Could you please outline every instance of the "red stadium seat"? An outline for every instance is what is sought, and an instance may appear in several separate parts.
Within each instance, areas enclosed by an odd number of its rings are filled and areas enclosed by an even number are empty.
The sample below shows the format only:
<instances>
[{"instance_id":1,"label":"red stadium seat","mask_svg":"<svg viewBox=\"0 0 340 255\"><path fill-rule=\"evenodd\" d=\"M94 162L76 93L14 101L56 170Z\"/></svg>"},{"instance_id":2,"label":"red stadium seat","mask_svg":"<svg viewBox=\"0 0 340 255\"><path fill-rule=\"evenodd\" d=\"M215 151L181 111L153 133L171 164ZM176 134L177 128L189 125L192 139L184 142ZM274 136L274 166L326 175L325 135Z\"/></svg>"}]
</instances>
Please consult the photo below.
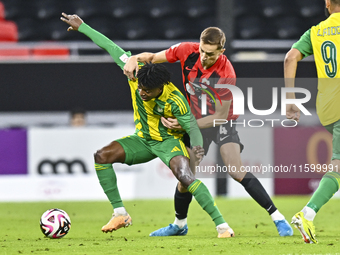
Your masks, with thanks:
<instances>
[{"instance_id":1,"label":"red stadium seat","mask_svg":"<svg viewBox=\"0 0 340 255\"><path fill-rule=\"evenodd\" d=\"M32 57L35 59L49 59L51 58L56 59L68 59L70 55L70 52L68 48L67 47L59 46L38 46L32 49Z\"/></svg>"},{"instance_id":2,"label":"red stadium seat","mask_svg":"<svg viewBox=\"0 0 340 255\"><path fill-rule=\"evenodd\" d=\"M30 58L30 49L27 47L17 47L13 48L9 47L10 48L0 48L0 58L1 60L8 59L16 59L25 60Z\"/></svg>"},{"instance_id":3,"label":"red stadium seat","mask_svg":"<svg viewBox=\"0 0 340 255\"><path fill-rule=\"evenodd\" d=\"M14 22L10 21L0 21L0 41L8 41L17 42L18 40L18 30L17 26Z\"/></svg>"},{"instance_id":4,"label":"red stadium seat","mask_svg":"<svg viewBox=\"0 0 340 255\"><path fill-rule=\"evenodd\" d=\"M4 20L5 18L5 10L4 6L2 2L0 2L0 21Z\"/></svg>"}]
</instances>

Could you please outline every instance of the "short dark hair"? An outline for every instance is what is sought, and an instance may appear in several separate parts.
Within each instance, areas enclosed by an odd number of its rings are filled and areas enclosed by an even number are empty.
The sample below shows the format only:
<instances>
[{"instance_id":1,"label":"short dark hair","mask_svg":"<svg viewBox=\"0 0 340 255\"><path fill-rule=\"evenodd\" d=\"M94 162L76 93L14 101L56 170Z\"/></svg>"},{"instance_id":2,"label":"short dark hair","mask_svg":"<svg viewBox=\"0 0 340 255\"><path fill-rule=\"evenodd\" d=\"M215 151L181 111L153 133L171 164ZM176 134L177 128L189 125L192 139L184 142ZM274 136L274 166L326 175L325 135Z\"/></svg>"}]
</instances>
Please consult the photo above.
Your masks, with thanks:
<instances>
[{"instance_id":1,"label":"short dark hair","mask_svg":"<svg viewBox=\"0 0 340 255\"><path fill-rule=\"evenodd\" d=\"M208 27L201 33L200 40L205 44L216 45L218 46L217 49L223 49L226 41L226 38L224 33L220 28L216 27Z\"/></svg>"},{"instance_id":2,"label":"short dark hair","mask_svg":"<svg viewBox=\"0 0 340 255\"><path fill-rule=\"evenodd\" d=\"M160 64L146 63L138 72L137 76L138 80L138 84L148 88L157 88L170 83L171 74L170 73L165 66Z\"/></svg>"},{"instance_id":3,"label":"short dark hair","mask_svg":"<svg viewBox=\"0 0 340 255\"><path fill-rule=\"evenodd\" d=\"M340 0L331 0L331 3L335 5L340 5Z\"/></svg>"},{"instance_id":4,"label":"short dark hair","mask_svg":"<svg viewBox=\"0 0 340 255\"><path fill-rule=\"evenodd\" d=\"M76 107L70 110L70 115L73 116L76 114L82 114L86 115L86 110L84 108L80 107Z\"/></svg>"}]
</instances>

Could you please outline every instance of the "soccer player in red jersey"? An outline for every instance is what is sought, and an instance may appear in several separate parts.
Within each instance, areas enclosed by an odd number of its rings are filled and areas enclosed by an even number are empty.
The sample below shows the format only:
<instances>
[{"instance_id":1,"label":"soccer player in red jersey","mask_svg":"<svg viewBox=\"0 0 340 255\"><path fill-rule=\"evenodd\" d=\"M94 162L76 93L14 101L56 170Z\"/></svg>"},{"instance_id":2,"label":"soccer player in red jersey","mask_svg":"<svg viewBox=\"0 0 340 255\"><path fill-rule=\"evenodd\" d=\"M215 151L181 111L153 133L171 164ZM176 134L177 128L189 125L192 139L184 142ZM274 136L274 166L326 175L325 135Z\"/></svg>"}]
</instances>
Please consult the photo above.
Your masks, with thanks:
<instances>
[{"instance_id":1,"label":"soccer player in red jersey","mask_svg":"<svg viewBox=\"0 0 340 255\"><path fill-rule=\"evenodd\" d=\"M235 125L230 125L230 120L235 120L239 117L233 114L233 100L232 93L227 88L217 88L216 84L222 84L235 85L236 81L236 75L232 64L224 54L224 45L226 40L224 32L220 29L216 27L208 27L201 34L199 43L187 42L183 42L172 46L168 49L155 53L150 53L146 52L137 55L131 56L124 67L124 72L129 78L133 80L138 71L138 62L150 62L157 63L168 62L173 63L179 60L181 64L184 86L189 102L191 102L191 109L197 120L197 123L203 134L205 154L213 140L218 145L224 164L235 168L239 171L228 173L232 178L240 183L254 200L268 212L276 226L280 236L289 236L293 235L293 231L289 224L275 206L273 202L260 182L252 173L240 171L242 165L240 153L243 149L243 145L240 141ZM188 232L187 221L187 215L188 209L192 196L179 182L175 192L175 207L176 215L175 222L150 234L152 236L184 235ZM171 129L176 129L181 128L176 119L169 119L162 118L163 125ZM227 123L222 122L214 127L214 119L227 119ZM202 104L202 100L207 100L206 109L204 104Z\"/></svg>"}]
</instances>

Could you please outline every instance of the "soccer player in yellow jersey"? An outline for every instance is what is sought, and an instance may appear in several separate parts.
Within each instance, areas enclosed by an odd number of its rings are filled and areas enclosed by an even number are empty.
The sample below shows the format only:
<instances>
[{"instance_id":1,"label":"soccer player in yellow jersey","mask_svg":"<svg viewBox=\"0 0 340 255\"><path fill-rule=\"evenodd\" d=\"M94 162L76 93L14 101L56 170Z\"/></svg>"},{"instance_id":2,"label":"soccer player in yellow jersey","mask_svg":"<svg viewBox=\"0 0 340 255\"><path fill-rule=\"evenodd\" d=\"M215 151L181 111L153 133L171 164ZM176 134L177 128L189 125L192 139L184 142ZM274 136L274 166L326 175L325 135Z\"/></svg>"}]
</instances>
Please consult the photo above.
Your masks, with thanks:
<instances>
[{"instance_id":1,"label":"soccer player in yellow jersey","mask_svg":"<svg viewBox=\"0 0 340 255\"><path fill-rule=\"evenodd\" d=\"M219 238L225 238L233 236L234 232L224 220L206 186L194 176L190 169L189 154L183 142L183 136L185 132L190 135L194 160L199 162L204 153L202 136L198 128L195 118L191 116L190 107L184 96L170 81L170 73L163 65L147 63L141 67L137 75L137 80L129 80L133 107L136 130L134 134L116 140L96 152L94 156L96 171L100 184L112 205L114 212L110 221L102 228L102 232L111 232L120 228L129 226L132 221L122 202L117 185L116 177L112 163L124 163L130 165L147 162L158 157L170 168L177 179L195 198L200 205L210 216L215 223ZM76 15L68 15L63 12L61 20L71 26L67 30L76 30L86 35L96 44L107 51L119 67L123 68L131 53L125 51L109 39L86 24ZM161 117L169 117L176 118L184 130L170 130L162 124Z\"/></svg>"},{"instance_id":2,"label":"soccer player in yellow jersey","mask_svg":"<svg viewBox=\"0 0 340 255\"><path fill-rule=\"evenodd\" d=\"M320 182L319 186L305 207L299 212L293 216L292 222L302 235L303 238L306 243L317 243L315 236L315 228L313 222L315 216L322 206L327 203L332 196L339 190L340 178L339 170L340 166L340 79L340 42L340 0L325 0L325 8L328 18L304 33L298 42L295 43L285 57L284 66L285 87L294 87L294 80L298 62L309 55L314 55L318 78L318 93L316 103L317 113L321 123L333 136L333 153L329 170L323 177ZM287 118L298 121L300 116L300 111L294 104L287 105L286 114ZM287 98L295 98L295 93L288 93Z\"/></svg>"}]
</instances>

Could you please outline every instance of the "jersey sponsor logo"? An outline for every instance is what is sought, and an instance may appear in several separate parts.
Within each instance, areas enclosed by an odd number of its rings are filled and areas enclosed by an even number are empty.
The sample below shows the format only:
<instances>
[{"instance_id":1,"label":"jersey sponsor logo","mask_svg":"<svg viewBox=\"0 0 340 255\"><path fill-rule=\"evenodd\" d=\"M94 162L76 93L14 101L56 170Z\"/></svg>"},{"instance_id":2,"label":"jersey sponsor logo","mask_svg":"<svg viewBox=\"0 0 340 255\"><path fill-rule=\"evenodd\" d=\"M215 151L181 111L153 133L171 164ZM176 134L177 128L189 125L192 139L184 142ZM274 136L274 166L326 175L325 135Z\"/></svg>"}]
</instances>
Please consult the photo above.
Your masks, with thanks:
<instances>
[{"instance_id":1,"label":"jersey sponsor logo","mask_svg":"<svg viewBox=\"0 0 340 255\"><path fill-rule=\"evenodd\" d=\"M171 152L181 151L176 145L172 150Z\"/></svg>"},{"instance_id":2,"label":"jersey sponsor logo","mask_svg":"<svg viewBox=\"0 0 340 255\"><path fill-rule=\"evenodd\" d=\"M123 55L118 58L123 62L126 63L129 58L125 53Z\"/></svg>"},{"instance_id":3,"label":"jersey sponsor logo","mask_svg":"<svg viewBox=\"0 0 340 255\"><path fill-rule=\"evenodd\" d=\"M79 168L83 173L87 174L89 172L88 171L85 164L82 160L77 159L69 161L62 159L54 161L48 159L44 159L39 163L37 171L38 170L39 175L52 174L75 174L77 170L79 173Z\"/></svg>"}]
</instances>

